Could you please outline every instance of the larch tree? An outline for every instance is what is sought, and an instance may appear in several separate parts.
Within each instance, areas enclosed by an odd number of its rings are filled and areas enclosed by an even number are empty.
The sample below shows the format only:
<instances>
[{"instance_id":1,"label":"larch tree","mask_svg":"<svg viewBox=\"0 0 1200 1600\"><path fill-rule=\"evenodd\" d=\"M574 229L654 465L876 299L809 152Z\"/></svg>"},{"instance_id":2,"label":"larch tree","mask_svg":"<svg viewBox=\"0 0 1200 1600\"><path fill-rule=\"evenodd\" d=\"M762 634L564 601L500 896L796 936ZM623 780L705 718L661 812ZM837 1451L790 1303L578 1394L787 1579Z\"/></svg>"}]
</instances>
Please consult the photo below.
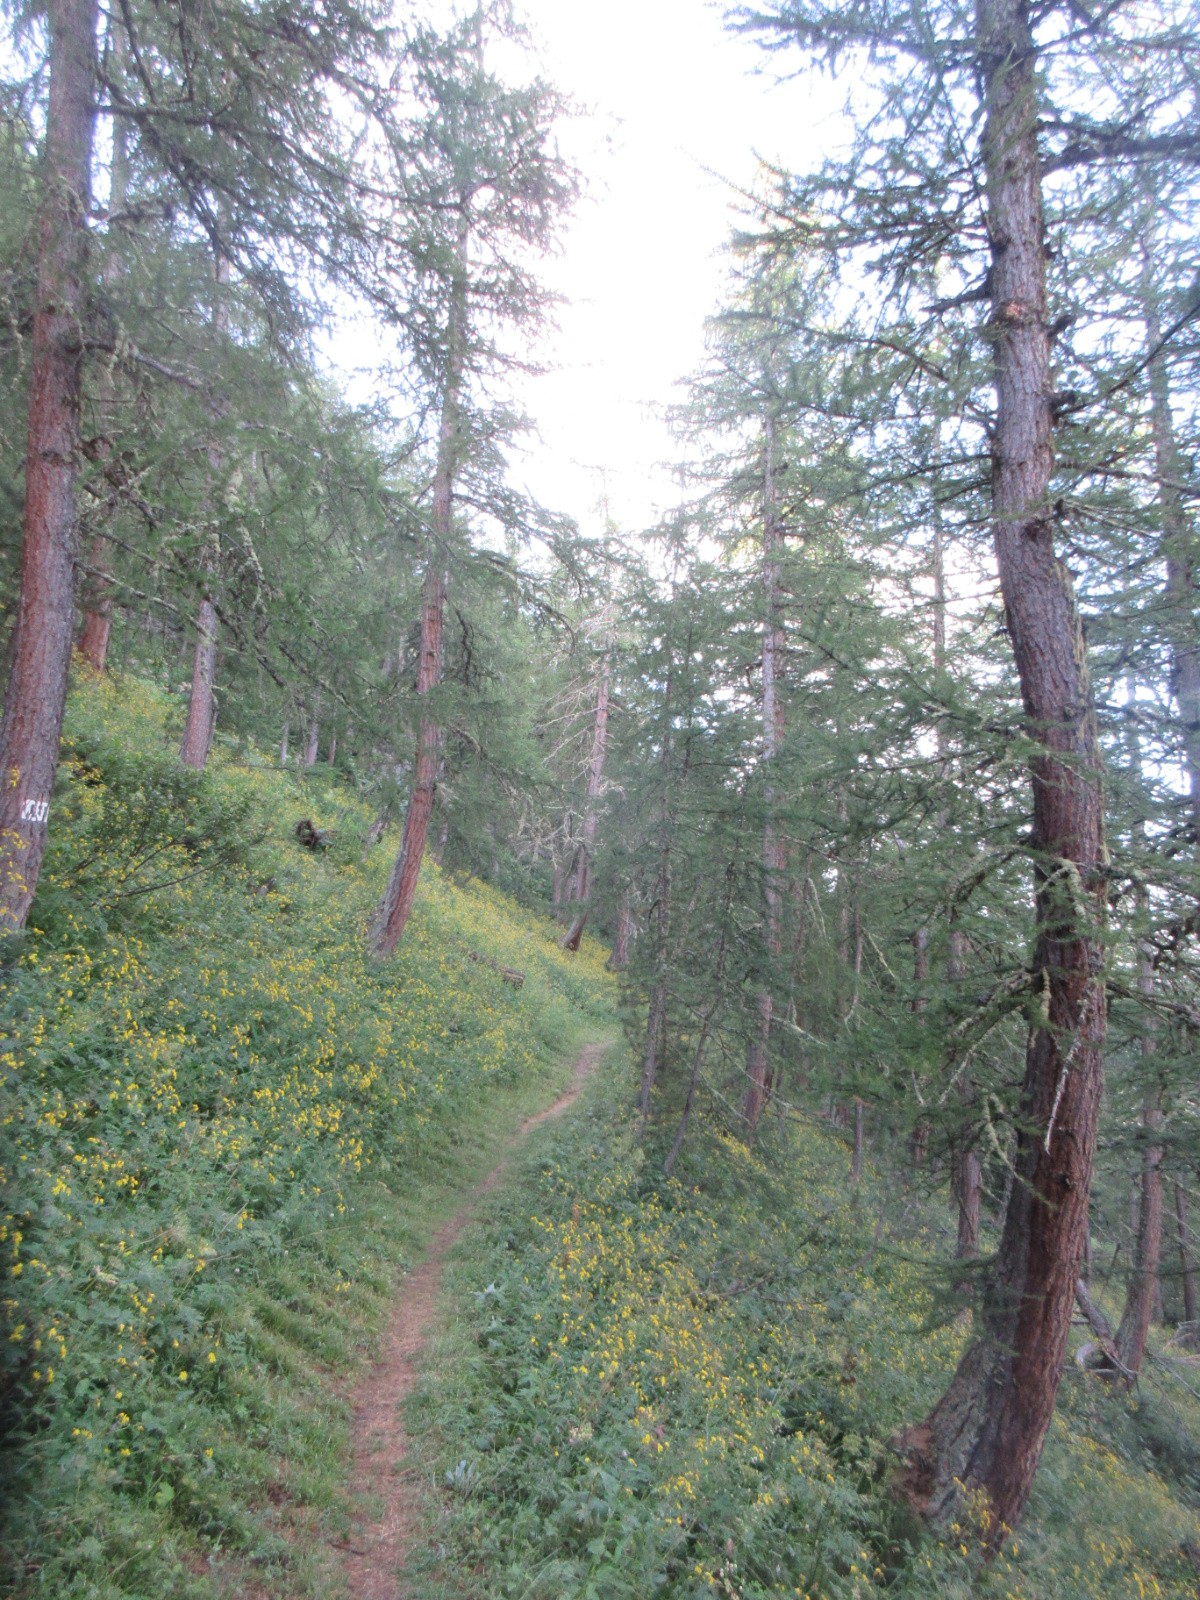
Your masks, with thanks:
<instances>
[{"instance_id":1,"label":"larch tree","mask_svg":"<svg viewBox=\"0 0 1200 1600\"><path fill-rule=\"evenodd\" d=\"M487 68L486 53L490 38L518 36L506 4L481 5L442 37L420 30L410 42L412 108L400 105L391 143L410 196L421 195L421 218L398 266L412 274L406 306L398 295L398 324L437 422L428 520L423 553L425 570L415 691L419 705L410 794L399 851L374 923L373 944L376 955L390 956L402 936L415 896L434 803L442 738L441 720L431 703L442 676L442 644L448 577L464 483L472 506L504 515L497 486L503 474L500 442L507 420L483 409L481 387L507 370L530 363L509 353L514 332L527 340L543 323L549 302L535 275L533 260L552 245L557 221L574 196L574 177L553 146L553 126L564 109L562 99L538 79L518 88L505 85Z\"/></svg>"},{"instance_id":2,"label":"larch tree","mask_svg":"<svg viewBox=\"0 0 1200 1600\"><path fill-rule=\"evenodd\" d=\"M1106 858L1100 753L1085 644L1070 573L1055 549L1054 430L1066 403L1054 383L1043 188L1045 172L1197 148L1193 128L1103 124L1074 109L1070 97L1070 47L1084 51L1120 29L1111 19L1064 45L1057 36L1058 8L1034 8L1022 0L979 0L973 12L951 5L899 11L884 2L847 10L788 0L767 12L742 12L744 24L825 57L881 62L886 112L871 124L864 113L854 157L796 179L792 210L798 237L821 230L834 248L861 259L893 321L870 340L881 353L905 353L915 385L945 381L950 365L929 338L980 339L990 354L991 414L978 415L989 460L992 533L1005 621L1020 689L1029 746L1036 937L1028 974L1028 1041L1016 1128L1014 1175L998 1253L987 1281L982 1321L944 1396L926 1419L903 1436L905 1493L933 1519L948 1516L964 1491L987 1499L992 1548L1021 1516L1053 1412L1085 1237L1100 1096L1105 1025ZM932 308L919 305L926 264L937 261L946 290ZM963 317L974 305L987 308L984 326L972 330ZM978 112L978 151L963 120L973 104ZM888 241L873 263L862 252Z\"/></svg>"},{"instance_id":3,"label":"larch tree","mask_svg":"<svg viewBox=\"0 0 1200 1600\"><path fill-rule=\"evenodd\" d=\"M110 16L110 48L99 56L96 6L56 0L48 9L48 80L37 242L37 279L28 380L25 526L21 584L0 747L6 777L0 793L0 915L9 929L23 926L33 899L45 846L71 653L79 530L76 490L81 454L80 418L86 356L98 350L131 367L180 379L180 372L139 354L136 338L97 327L87 265L94 132L98 111L122 124L114 143L116 194L136 181L139 222L207 237L213 252L253 284L279 342L298 349L310 320L299 284L303 270L377 289L365 240L378 241L364 204L370 193L355 177L349 153L354 137L331 107L332 86L367 118L373 114L385 35L349 3L321 13L305 27L237 1L201 12L185 6L122 6ZM88 646L99 660L99 638Z\"/></svg>"},{"instance_id":4,"label":"larch tree","mask_svg":"<svg viewBox=\"0 0 1200 1600\"><path fill-rule=\"evenodd\" d=\"M75 493L79 453L92 152L94 135L97 10L95 0L54 0L49 9L49 88L38 222L36 288L29 378L24 525L19 602L0 741L0 923L6 933L23 927L32 903L44 852L65 706L73 630L78 521Z\"/></svg>"}]
</instances>

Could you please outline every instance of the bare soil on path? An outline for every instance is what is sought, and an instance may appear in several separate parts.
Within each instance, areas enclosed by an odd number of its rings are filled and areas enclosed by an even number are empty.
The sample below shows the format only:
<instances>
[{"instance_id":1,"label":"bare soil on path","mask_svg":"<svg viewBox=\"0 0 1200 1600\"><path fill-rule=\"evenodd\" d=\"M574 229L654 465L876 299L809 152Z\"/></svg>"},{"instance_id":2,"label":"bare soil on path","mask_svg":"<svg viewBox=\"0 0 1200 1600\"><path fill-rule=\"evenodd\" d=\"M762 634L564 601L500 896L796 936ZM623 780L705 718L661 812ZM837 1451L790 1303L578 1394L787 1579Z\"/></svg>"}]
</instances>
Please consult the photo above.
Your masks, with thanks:
<instances>
[{"instance_id":1,"label":"bare soil on path","mask_svg":"<svg viewBox=\"0 0 1200 1600\"><path fill-rule=\"evenodd\" d=\"M420 1527L420 1501L413 1474L403 1469L412 1443L405 1425L403 1404L417 1383L423 1353L435 1324L445 1255L473 1217L478 1200L495 1186L509 1165L507 1156L471 1193L466 1202L436 1234L422 1263L405 1279L395 1302L378 1361L354 1390L354 1455L350 1494L355 1505L372 1507L373 1520L358 1523L345 1550L343 1570L348 1593L355 1600L401 1600L407 1591L402 1577L405 1560ZM586 1045L578 1059L572 1084L553 1104L524 1121L510 1144L509 1155L534 1127L565 1112L577 1098L587 1078L607 1048L606 1042Z\"/></svg>"}]
</instances>

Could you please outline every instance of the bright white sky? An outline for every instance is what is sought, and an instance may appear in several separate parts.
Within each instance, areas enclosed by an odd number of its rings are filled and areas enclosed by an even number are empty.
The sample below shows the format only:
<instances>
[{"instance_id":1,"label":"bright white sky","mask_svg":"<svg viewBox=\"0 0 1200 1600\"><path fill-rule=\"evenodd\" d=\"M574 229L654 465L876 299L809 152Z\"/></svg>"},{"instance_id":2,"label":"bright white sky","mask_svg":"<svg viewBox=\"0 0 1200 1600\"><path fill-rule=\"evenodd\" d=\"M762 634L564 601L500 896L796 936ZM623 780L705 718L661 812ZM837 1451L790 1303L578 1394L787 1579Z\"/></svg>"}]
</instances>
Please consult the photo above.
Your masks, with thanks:
<instances>
[{"instance_id":1,"label":"bright white sky","mask_svg":"<svg viewBox=\"0 0 1200 1600\"><path fill-rule=\"evenodd\" d=\"M816 117L810 86L775 84L774 65L751 39L728 34L722 23L723 6L700 0L608 0L601 6L569 0L520 0L519 9L532 30L546 77L590 112L563 142L583 172L589 193L569 227L561 256L546 265L546 278L566 299L549 355L557 370L530 383L523 399L543 438L516 473L545 505L574 515L585 529L596 527L598 504L605 489L615 523L631 533L650 522L679 498L667 462L674 448L657 410L679 397L673 386L698 366L703 354L704 320L717 306L724 269L719 255L735 221L736 189L753 185L759 157L795 166L813 145Z\"/></svg>"},{"instance_id":2,"label":"bright white sky","mask_svg":"<svg viewBox=\"0 0 1200 1600\"><path fill-rule=\"evenodd\" d=\"M561 131L562 149L582 173L585 196L564 229L561 251L542 264L542 279L562 297L557 330L536 354L552 370L525 383L516 398L538 431L513 458L513 478L548 509L572 515L586 533L600 531L603 499L619 530L636 534L678 503L680 493L669 463L679 453L662 418L662 409L683 396L676 386L701 364L707 317L718 308L726 267L722 253L763 161L795 170L844 131L838 115L846 91L824 76L777 83L778 73L799 67L799 56L767 55L752 38L726 32L722 16L733 0L516 0L516 12L531 32L536 70L582 110ZM372 334L359 329L338 334L348 393L361 399L372 392ZM426 0L434 17L462 9L468 0ZM513 76L532 70L522 59Z\"/></svg>"}]
</instances>

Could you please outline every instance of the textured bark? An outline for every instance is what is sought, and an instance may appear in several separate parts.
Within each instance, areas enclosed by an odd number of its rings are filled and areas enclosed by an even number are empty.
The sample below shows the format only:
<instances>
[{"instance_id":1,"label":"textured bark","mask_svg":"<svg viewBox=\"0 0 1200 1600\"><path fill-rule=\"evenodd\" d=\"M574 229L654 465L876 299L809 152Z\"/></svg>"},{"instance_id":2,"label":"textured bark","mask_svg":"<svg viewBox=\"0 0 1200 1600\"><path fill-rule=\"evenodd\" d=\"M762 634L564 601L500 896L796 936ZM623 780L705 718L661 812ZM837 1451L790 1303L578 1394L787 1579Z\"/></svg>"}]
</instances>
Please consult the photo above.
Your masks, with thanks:
<instances>
[{"instance_id":1,"label":"textured bark","mask_svg":"<svg viewBox=\"0 0 1200 1600\"><path fill-rule=\"evenodd\" d=\"M955 1254L957 1260L970 1260L978 1257L979 1247L981 1196L981 1167L977 1152L970 1147L959 1154L954 1186L958 1217Z\"/></svg>"},{"instance_id":2,"label":"textured bark","mask_svg":"<svg viewBox=\"0 0 1200 1600\"><path fill-rule=\"evenodd\" d=\"M78 528L75 489L80 432L83 349L80 329L88 245L87 223L94 121L97 7L94 0L50 0L50 77L37 251L36 295L30 355L24 516L20 584L11 667L0 734L0 932L23 928L35 893L48 833L49 804L56 772L71 653Z\"/></svg>"},{"instance_id":3,"label":"textured bark","mask_svg":"<svg viewBox=\"0 0 1200 1600\"><path fill-rule=\"evenodd\" d=\"M742 1113L751 1131L757 1126L768 1094L770 1042L774 1005L771 977L781 952L781 882L786 863L786 848L776 816L774 768L785 732L784 711L779 682L787 642L782 620L781 556L783 537L778 511L775 477L775 420L769 412L764 421L762 594L764 605L761 676L764 831L763 835L764 909L764 947L771 971L758 995L756 1029L748 1053Z\"/></svg>"},{"instance_id":4,"label":"textured bark","mask_svg":"<svg viewBox=\"0 0 1200 1600\"><path fill-rule=\"evenodd\" d=\"M1055 555L1049 495L1052 446L1044 239L1037 129L1036 63L1028 7L1024 0L977 0L979 64L985 99L983 142L991 255L992 338L997 409L992 445L993 532L1006 615L1030 735L1042 749L1031 761L1037 937L1031 968L1039 1013L1031 1019L1012 1186L998 1255L985 1300L982 1332L967 1350L946 1393L925 1421L902 1437L909 1456L902 1486L916 1507L935 1518L950 1513L963 1490L981 1493L990 1505L992 1544L1018 1521L1034 1478L1059 1386L1085 1233L1100 1095L1104 1030L1102 945L1104 840L1098 747L1084 644L1069 573Z\"/></svg>"},{"instance_id":5,"label":"textured bark","mask_svg":"<svg viewBox=\"0 0 1200 1600\"><path fill-rule=\"evenodd\" d=\"M461 217L447 328L447 367L443 387L433 501L432 536L424 584L416 691L425 700L441 680L443 627L446 593L446 564L452 534L454 491L461 447L459 410L463 375L467 309L468 221L465 210ZM423 714L419 720L412 789L400 847L376 920L375 953L382 957L392 954L404 930L414 901L434 802L441 745L441 729L433 719Z\"/></svg>"},{"instance_id":6,"label":"textured bark","mask_svg":"<svg viewBox=\"0 0 1200 1600\"><path fill-rule=\"evenodd\" d=\"M1197 1290L1197 1274L1192 1254L1188 1223L1187 1195L1183 1184L1177 1179L1174 1186L1175 1213L1177 1226L1177 1238L1180 1261L1184 1309L1184 1321L1189 1325L1190 1343L1200 1343L1200 1297Z\"/></svg>"},{"instance_id":7,"label":"textured bark","mask_svg":"<svg viewBox=\"0 0 1200 1600\"><path fill-rule=\"evenodd\" d=\"M610 965L616 970L622 970L628 962L629 946L633 920L630 910L628 896L622 898L618 912L617 926Z\"/></svg>"}]
</instances>

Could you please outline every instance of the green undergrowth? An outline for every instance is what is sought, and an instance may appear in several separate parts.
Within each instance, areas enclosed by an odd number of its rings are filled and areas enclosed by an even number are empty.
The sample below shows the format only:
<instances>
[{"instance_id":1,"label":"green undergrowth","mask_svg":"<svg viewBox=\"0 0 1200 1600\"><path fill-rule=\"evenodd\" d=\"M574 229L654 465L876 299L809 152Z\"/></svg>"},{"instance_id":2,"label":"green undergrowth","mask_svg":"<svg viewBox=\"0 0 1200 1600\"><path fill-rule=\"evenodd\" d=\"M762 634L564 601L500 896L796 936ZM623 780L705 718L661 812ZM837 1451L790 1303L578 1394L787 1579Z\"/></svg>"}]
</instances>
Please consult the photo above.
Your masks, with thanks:
<instances>
[{"instance_id":1,"label":"green undergrowth","mask_svg":"<svg viewBox=\"0 0 1200 1600\"><path fill-rule=\"evenodd\" d=\"M47 858L28 935L10 951L3 989L0 1406L5 1472L2 1518L7 1589L18 1596L103 1597L328 1593L322 1541L345 1532L346 1375L367 1358L397 1277L523 1115L553 1095L579 1042L610 1024L614 1003L600 946L563 954L548 923L476 883L455 883L427 864L413 917L395 959L379 965L367 958L365 932L397 845L394 833L362 861L370 814L331 773L286 774L252 750L221 745L203 776L179 768L177 703L134 681L81 685L72 696ZM332 836L323 853L303 850L292 830L306 816ZM523 973L519 989L499 969Z\"/></svg>"},{"instance_id":2,"label":"green undergrowth","mask_svg":"<svg viewBox=\"0 0 1200 1600\"><path fill-rule=\"evenodd\" d=\"M768 1135L759 1151L698 1129L672 1183L661 1176L661 1149L644 1154L632 1138L633 1073L626 1069L607 1072L589 1093L585 1113L544 1132L483 1223L460 1244L449 1285L450 1324L413 1406L413 1431L424 1440L432 1511L416 1595L506 1600L801 1596L833 1600L877 1594L1053 1600L1195 1596L1200 1539L1194 1470L1146 1442L1146 1407L1113 1397L1079 1372L1069 1377L1025 1525L989 1568L969 1512L939 1538L925 1535L889 1492L894 1460L887 1443L901 1425L919 1418L944 1386L967 1334L947 1277L942 1212L876 1173L852 1190L845 1144L811 1123ZM1180 1418L1157 1424L1178 1441Z\"/></svg>"}]
</instances>

